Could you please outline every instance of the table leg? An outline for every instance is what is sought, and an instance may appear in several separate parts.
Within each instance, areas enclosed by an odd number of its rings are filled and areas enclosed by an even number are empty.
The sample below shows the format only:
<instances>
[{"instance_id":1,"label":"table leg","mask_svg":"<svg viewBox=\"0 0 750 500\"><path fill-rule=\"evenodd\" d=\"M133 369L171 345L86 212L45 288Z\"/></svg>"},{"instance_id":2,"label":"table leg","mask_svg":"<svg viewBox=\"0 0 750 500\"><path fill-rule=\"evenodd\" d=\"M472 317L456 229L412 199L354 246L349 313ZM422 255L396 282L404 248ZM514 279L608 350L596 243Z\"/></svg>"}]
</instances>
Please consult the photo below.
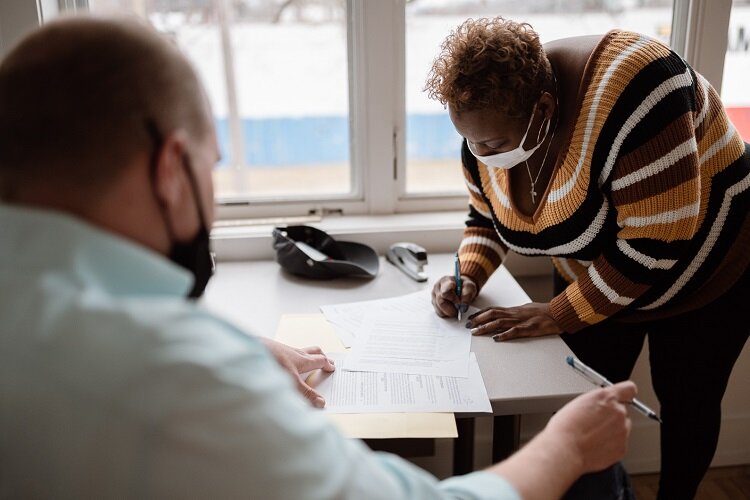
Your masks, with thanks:
<instances>
[{"instance_id":1,"label":"table leg","mask_svg":"<svg viewBox=\"0 0 750 500\"><path fill-rule=\"evenodd\" d=\"M453 475L461 475L473 472L474 460L475 418L458 418L456 421L458 436L454 441L453 460Z\"/></svg>"},{"instance_id":2,"label":"table leg","mask_svg":"<svg viewBox=\"0 0 750 500\"><path fill-rule=\"evenodd\" d=\"M492 462L496 463L506 458L518 449L520 440L520 415L494 416L493 429Z\"/></svg>"}]
</instances>

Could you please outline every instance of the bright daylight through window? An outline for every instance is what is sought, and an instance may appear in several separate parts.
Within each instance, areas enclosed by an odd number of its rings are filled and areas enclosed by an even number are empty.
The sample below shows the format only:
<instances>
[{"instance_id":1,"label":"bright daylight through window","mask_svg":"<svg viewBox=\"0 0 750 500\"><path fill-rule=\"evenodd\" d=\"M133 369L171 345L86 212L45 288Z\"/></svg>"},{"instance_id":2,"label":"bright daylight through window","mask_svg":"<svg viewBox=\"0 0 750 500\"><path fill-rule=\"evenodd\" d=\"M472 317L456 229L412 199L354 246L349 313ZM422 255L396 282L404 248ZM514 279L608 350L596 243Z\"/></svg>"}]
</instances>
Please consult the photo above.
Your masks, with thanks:
<instances>
[{"instance_id":1,"label":"bright daylight through window","mask_svg":"<svg viewBox=\"0 0 750 500\"><path fill-rule=\"evenodd\" d=\"M745 141L750 141L750 95L747 91L746 83L750 74L750 0L733 0L730 17L728 41L721 90L722 98L730 118L742 136Z\"/></svg>"},{"instance_id":2,"label":"bright daylight through window","mask_svg":"<svg viewBox=\"0 0 750 500\"><path fill-rule=\"evenodd\" d=\"M362 202L359 213L368 212L368 196L392 200L378 204L378 213L465 208L466 190L460 168L460 140L443 108L423 92L427 75L445 37L467 18L502 16L530 23L545 42L564 37L604 33L613 28L628 29L670 42L674 4L672 0L434 0L328 0L88 0L92 11L129 10L149 19L157 28L173 37L197 67L212 102L223 159L215 171L218 201L252 201L255 207L269 205L268 214L274 214L274 202L298 201L300 214L317 205L315 200ZM750 69L748 56L750 9L747 0L734 0L731 17L728 50L722 92L730 114L745 138L750 137L750 115L743 84ZM380 71L393 91L368 108L360 105L374 89L367 86ZM395 160L367 161L366 148L393 153ZM392 68L366 66L374 50L387 52L383 57ZM393 45L378 30L388 28ZM372 22L380 23L377 31L365 29ZM394 143L374 140L394 136ZM366 189L374 180L377 190Z\"/></svg>"},{"instance_id":3,"label":"bright daylight through window","mask_svg":"<svg viewBox=\"0 0 750 500\"><path fill-rule=\"evenodd\" d=\"M349 193L352 189L350 160L346 8L345 0L292 1L253 0L89 0L90 9L95 12L130 11L148 19L156 28L172 37L194 64L207 89L215 117L216 128L223 159L214 173L217 200L290 198Z\"/></svg>"}]
</instances>

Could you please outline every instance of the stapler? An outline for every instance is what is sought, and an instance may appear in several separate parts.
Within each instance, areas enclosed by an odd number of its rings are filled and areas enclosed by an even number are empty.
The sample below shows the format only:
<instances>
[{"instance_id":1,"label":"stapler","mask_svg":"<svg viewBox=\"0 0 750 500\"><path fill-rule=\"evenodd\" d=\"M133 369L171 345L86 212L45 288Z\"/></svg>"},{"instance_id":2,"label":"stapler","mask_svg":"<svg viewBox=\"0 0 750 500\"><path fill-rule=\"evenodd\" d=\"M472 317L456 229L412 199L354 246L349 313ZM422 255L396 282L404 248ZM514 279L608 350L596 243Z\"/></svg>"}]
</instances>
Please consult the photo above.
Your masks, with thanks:
<instances>
[{"instance_id":1,"label":"stapler","mask_svg":"<svg viewBox=\"0 0 750 500\"><path fill-rule=\"evenodd\" d=\"M422 267L427 264L427 253L424 248L414 243L406 242L400 242L391 245L386 255L386 259L410 277L416 281L421 282L427 281L428 278Z\"/></svg>"}]
</instances>

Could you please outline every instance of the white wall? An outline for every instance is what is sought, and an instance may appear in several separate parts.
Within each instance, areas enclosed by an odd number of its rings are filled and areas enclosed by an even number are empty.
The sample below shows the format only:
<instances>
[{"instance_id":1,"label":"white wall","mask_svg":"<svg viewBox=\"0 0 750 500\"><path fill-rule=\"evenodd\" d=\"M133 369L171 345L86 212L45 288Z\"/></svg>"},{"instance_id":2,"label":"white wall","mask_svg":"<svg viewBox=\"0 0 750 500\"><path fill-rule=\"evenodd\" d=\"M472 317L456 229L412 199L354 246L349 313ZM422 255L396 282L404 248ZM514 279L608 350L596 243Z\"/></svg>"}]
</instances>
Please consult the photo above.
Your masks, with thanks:
<instances>
[{"instance_id":1,"label":"white wall","mask_svg":"<svg viewBox=\"0 0 750 500\"><path fill-rule=\"evenodd\" d=\"M19 38L39 24L39 14L37 4L35 1L0 0L0 57L2 57L5 53Z\"/></svg>"}]
</instances>

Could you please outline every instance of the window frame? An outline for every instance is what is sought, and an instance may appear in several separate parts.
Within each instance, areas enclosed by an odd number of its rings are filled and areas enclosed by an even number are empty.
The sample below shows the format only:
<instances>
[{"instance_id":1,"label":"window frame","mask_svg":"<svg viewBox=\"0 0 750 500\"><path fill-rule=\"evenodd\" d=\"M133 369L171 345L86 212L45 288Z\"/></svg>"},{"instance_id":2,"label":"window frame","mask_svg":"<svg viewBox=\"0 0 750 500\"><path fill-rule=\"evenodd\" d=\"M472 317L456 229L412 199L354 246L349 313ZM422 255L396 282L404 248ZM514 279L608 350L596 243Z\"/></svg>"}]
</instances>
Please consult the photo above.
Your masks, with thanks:
<instances>
[{"instance_id":1,"label":"window frame","mask_svg":"<svg viewBox=\"0 0 750 500\"><path fill-rule=\"evenodd\" d=\"M406 145L405 136L406 114L406 0L347 0L347 35L349 74L350 157L352 172L352 191L349 195L313 196L308 199L254 200L217 202L217 220L228 220L315 215L321 217L329 213L341 213L345 215L379 215L454 210L466 210L467 195L433 193L417 194L406 192ZM720 90L725 58L716 55L726 53L727 37L712 37L711 33L728 31L732 0L673 0L671 46ZM12 13L16 24L11 34L5 25L0 25L0 49L7 46L23 32L63 11L88 9L88 0L37 0L33 9L26 0L3 1L5 18ZM456 163L458 169L460 158L457 150ZM213 0L224 5L227 0Z\"/></svg>"}]
</instances>

